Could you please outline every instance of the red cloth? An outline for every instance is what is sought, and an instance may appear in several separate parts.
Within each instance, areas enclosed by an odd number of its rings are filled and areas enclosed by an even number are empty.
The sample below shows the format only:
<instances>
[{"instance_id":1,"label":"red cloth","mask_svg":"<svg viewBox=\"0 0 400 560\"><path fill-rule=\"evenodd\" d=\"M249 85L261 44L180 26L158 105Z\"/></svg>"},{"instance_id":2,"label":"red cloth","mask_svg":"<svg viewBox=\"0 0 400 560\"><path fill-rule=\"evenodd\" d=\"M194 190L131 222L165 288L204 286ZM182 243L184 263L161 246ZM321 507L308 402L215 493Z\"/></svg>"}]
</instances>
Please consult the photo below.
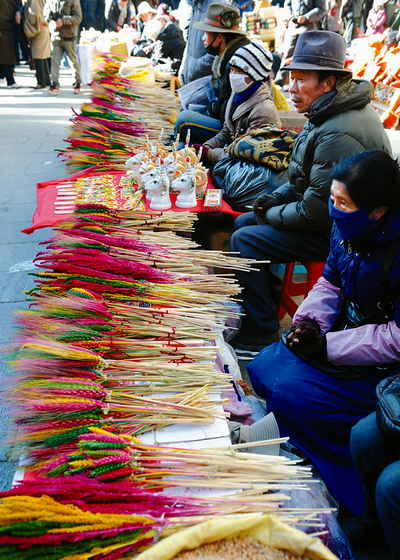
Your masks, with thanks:
<instances>
[{"instance_id":1,"label":"red cloth","mask_svg":"<svg viewBox=\"0 0 400 560\"><path fill-rule=\"evenodd\" d=\"M57 186L63 185L81 177L86 177L102 175L114 175L119 180L125 172L90 172L87 171L74 174L67 178L37 183L37 207L34 213L31 226L21 230L23 233L30 234L37 229L48 227L55 227L70 217L70 213L60 214L55 214L55 203L57 196ZM177 195L171 193L172 211L177 212L204 212L204 199L199 200L196 207L188 209L179 208L175 206L175 202ZM230 214L236 218L241 213L233 211L231 207L223 200L222 205L221 212ZM208 182L207 189L214 188L209 177L208 177ZM146 210L152 211L149 207L149 201L146 201Z\"/></svg>"}]
</instances>

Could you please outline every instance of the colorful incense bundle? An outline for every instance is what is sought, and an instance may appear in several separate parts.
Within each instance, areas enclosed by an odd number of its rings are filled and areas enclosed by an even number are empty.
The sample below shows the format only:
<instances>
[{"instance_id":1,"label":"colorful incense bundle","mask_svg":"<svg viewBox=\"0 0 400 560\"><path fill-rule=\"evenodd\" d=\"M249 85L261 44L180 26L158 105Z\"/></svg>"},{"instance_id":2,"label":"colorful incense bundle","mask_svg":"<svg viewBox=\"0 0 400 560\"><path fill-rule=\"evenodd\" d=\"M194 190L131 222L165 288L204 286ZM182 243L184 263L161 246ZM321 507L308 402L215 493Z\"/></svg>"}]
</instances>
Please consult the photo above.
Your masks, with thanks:
<instances>
[{"instance_id":1,"label":"colorful incense bundle","mask_svg":"<svg viewBox=\"0 0 400 560\"><path fill-rule=\"evenodd\" d=\"M91 103L82 105L80 114L71 119L73 124L71 136L66 140L70 145L62 153L70 170L77 171L90 167L99 170L113 170L124 169L125 161L136 153L145 136L155 141L161 129L165 130L165 135L172 138L174 121L178 112L178 101L175 96L158 85L123 78L117 73L122 59L114 54L96 52L98 63L91 86L93 91Z\"/></svg>"}]
</instances>

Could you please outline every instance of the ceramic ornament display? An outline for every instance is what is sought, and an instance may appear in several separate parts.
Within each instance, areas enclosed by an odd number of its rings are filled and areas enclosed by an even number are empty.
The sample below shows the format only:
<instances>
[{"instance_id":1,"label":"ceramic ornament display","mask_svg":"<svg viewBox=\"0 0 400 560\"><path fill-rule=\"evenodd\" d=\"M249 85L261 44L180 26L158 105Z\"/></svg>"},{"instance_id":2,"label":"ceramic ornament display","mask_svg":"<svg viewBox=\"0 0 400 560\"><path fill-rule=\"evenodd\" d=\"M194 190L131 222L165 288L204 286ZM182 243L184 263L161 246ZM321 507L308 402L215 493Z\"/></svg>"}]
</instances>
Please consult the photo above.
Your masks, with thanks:
<instances>
[{"instance_id":1,"label":"ceramic ornament display","mask_svg":"<svg viewBox=\"0 0 400 560\"><path fill-rule=\"evenodd\" d=\"M171 186L174 190L179 192L179 193L176 199L175 205L180 208L192 208L197 206L196 189L196 177L194 173L190 167L190 161L188 157L187 163L187 167L186 171L173 181Z\"/></svg>"},{"instance_id":2,"label":"ceramic ornament display","mask_svg":"<svg viewBox=\"0 0 400 560\"><path fill-rule=\"evenodd\" d=\"M162 165L160 174L146 183L146 188L148 192L152 197L150 203L150 209L159 210L168 210L173 206L170 199L169 190L170 182L163 167ZM156 167L160 167L159 161Z\"/></svg>"}]
</instances>

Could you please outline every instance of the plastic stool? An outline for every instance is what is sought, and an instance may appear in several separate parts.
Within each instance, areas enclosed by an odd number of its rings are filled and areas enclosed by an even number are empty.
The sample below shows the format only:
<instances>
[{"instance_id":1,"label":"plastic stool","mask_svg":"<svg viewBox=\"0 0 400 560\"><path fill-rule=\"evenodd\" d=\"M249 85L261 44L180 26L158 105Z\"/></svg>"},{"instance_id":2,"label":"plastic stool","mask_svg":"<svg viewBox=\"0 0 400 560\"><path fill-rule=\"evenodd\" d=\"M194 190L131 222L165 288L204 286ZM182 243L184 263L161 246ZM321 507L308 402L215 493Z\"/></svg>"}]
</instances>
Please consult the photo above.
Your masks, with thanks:
<instances>
[{"instance_id":1,"label":"plastic stool","mask_svg":"<svg viewBox=\"0 0 400 560\"><path fill-rule=\"evenodd\" d=\"M326 262L312 261L302 261L302 264L305 268L307 272L307 277L306 281L294 282L293 277L296 262L287 263L286 265L281 292L279 304L279 319L283 318L286 311L292 318L298 308L298 304L293 300L293 296L297 296L302 295L306 296L320 277L324 266Z\"/></svg>"}]
</instances>

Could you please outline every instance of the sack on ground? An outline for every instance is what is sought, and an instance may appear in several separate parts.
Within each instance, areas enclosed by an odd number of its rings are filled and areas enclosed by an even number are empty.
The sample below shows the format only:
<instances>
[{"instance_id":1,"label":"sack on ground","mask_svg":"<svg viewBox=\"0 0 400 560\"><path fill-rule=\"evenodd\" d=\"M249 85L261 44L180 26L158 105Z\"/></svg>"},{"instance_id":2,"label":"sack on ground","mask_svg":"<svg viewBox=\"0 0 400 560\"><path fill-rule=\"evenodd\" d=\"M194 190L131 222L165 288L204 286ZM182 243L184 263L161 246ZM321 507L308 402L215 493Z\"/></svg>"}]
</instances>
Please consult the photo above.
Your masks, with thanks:
<instances>
[{"instance_id":1,"label":"sack on ground","mask_svg":"<svg viewBox=\"0 0 400 560\"><path fill-rule=\"evenodd\" d=\"M218 183L218 188L223 189L223 198L231 207L234 211L243 212L248 212L249 208L257 197L264 193L269 193L273 191L288 180L288 169L278 172L265 165L240 159L235 156L230 156L222 159L215 166L213 172L214 182Z\"/></svg>"}]
</instances>

